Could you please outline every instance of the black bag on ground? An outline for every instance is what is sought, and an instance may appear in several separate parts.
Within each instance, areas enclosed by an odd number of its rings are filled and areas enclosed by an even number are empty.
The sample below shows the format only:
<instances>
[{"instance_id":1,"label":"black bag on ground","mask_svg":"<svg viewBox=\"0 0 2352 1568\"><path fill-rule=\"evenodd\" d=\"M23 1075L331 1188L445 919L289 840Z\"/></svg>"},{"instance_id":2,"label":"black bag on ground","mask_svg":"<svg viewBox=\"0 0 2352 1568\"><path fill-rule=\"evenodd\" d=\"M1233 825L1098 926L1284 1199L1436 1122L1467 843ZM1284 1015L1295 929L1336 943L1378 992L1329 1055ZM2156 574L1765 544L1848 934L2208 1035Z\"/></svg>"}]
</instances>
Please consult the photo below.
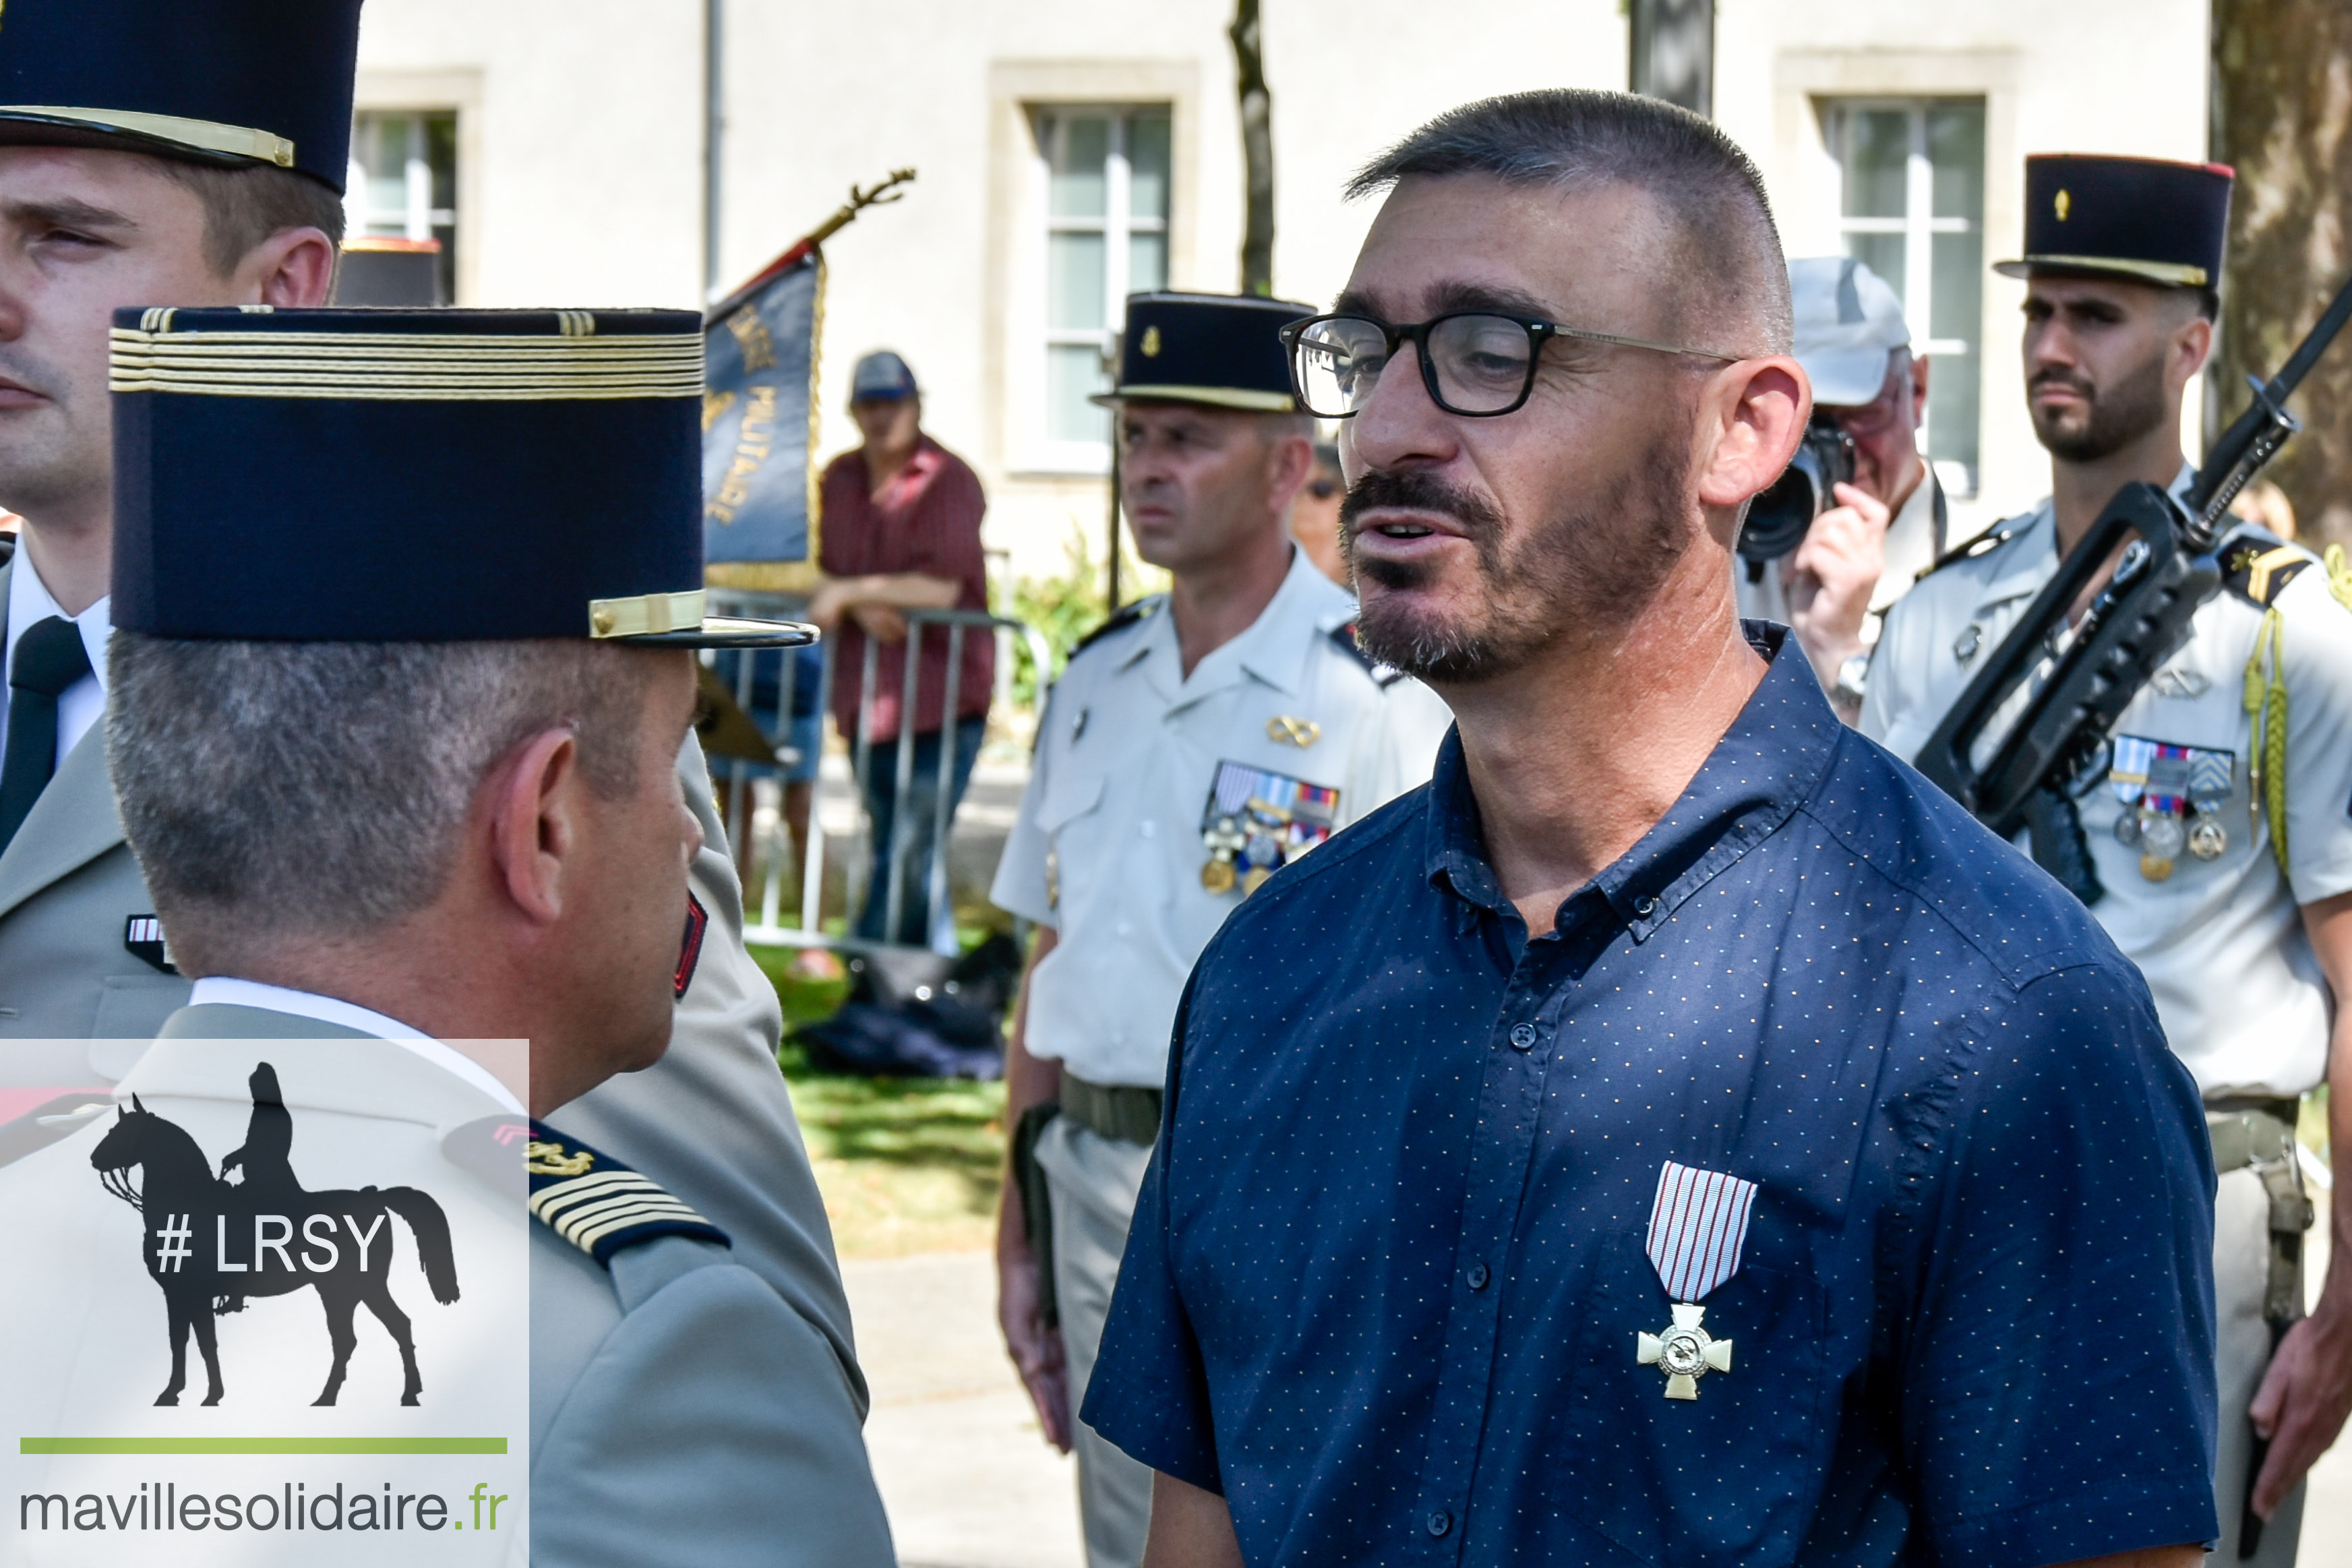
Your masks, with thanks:
<instances>
[{"instance_id":1,"label":"black bag on ground","mask_svg":"<svg viewBox=\"0 0 2352 1568\"><path fill-rule=\"evenodd\" d=\"M872 1076L968 1078L986 1081L1003 1077L1002 1016L1019 980L1019 952L1010 939L999 933L954 962L921 949L885 948L860 954L848 960L855 983L848 1000L833 1017L797 1030L814 1065L822 1070Z\"/></svg>"}]
</instances>

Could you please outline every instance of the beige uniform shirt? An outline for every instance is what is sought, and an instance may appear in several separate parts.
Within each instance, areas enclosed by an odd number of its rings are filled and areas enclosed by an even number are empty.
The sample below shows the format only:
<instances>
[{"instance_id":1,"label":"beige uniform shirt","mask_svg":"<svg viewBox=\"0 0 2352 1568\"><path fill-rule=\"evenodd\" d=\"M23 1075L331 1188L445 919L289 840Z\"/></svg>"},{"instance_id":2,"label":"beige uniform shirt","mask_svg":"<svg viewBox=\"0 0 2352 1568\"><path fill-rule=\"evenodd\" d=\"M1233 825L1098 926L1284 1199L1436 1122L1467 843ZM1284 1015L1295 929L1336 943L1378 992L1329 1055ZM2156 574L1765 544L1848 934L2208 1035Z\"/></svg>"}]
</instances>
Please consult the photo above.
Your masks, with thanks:
<instances>
[{"instance_id":1,"label":"beige uniform shirt","mask_svg":"<svg viewBox=\"0 0 2352 1568\"><path fill-rule=\"evenodd\" d=\"M2221 553L2230 585L2196 615L2189 639L2127 707L2112 731L2114 763L2077 805L2105 895L2091 911L2146 975L2171 1044L2209 1098L2237 1093L2297 1096L2323 1080L2334 1005L2302 927L2298 907L2352 889L2352 611L2331 593L2326 568L2309 553L2248 530L2226 541ZM2058 566L2053 512L2049 503L2010 523L2008 542L1928 575L1891 614L1870 669L1861 730L1909 761ZM2214 819L2225 841L2211 859L2180 852L2160 882L2142 872L2142 847L2117 837L2118 820L2138 816L2159 748L2169 748L2174 770L2210 769ZM2286 790L2288 856L2283 871L2251 784L2254 719L2244 704L2248 666L2271 610L2281 630L2281 680L2287 696Z\"/></svg>"}]
</instances>

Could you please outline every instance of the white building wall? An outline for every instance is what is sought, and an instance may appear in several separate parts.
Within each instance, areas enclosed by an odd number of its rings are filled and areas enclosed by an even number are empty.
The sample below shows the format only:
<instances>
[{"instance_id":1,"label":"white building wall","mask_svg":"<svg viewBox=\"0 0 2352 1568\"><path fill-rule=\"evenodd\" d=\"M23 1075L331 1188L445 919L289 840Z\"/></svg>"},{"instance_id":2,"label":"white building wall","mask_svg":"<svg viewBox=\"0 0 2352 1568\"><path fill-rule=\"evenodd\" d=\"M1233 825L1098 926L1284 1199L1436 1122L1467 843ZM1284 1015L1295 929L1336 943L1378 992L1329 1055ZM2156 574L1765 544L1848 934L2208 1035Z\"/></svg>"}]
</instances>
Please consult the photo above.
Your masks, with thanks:
<instances>
[{"instance_id":1,"label":"white building wall","mask_svg":"<svg viewBox=\"0 0 2352 1568\"><path fill-rule=\"evenodd\" d=\"M1023 417L1034 396L1034 184L1024 101L1166 101L1175 105L1171 285L1219 290L1234 287L1243 200L1226 0L918 0L887 12L809 0L728 0L721 285L736 282L833 210L850 186L909 164L920 174L903 203L870 212L832 241L823 372L826 456L855 440L845 410L850 363L869 347L898 348L925 384L929 427L978 467L992 498L988 538L1024 572L1055 571L1074 528L1101 540L1106 499L1100 477L1038 472ZM696 304L703 268L701 0L370 0L362 35L361 106L460 109L460 302L483 305ZM2199 0L1976 0L1934 7L1907 0L1717 0L1717 118L1762 165L1792 252L1835 249L1836 184L1814 104L1823 95L1980 93L1988 102L1987 259L2015 253L2025 152L2112 151L2191 159L2204 151L2206 17ZM1276 128L1277 293L1320 304L1341 286L1370 213L1339 199L1348 174L1382 146L1444 108L1492 93L1544 86L1622 86L1626 35L1616 0L1265 0L1265 54ZM1958 509L1964 520L2018 509L2046 489L2046 463L2027 426L2014 354L2021 286L1991 278L1985 288L1981 499Z\"/></svg>"}]
</instances>

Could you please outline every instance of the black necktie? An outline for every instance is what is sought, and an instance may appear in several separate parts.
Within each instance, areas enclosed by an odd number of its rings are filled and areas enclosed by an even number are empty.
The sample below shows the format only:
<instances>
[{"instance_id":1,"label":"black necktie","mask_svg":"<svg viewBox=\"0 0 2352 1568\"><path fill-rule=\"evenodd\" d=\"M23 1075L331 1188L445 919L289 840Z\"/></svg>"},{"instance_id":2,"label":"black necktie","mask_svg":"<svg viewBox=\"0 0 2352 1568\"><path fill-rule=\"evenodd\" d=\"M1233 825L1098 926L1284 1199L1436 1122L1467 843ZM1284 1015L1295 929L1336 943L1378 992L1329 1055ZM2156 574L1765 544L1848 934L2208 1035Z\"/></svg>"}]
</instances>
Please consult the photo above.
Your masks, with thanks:
<instances>
[{"instance_id":1,"label":"black necktie","mask_svg":"<svg viewBox=\"0 0 2352 1568\"><path fill-rule=\"evenodd\" d=\"M18 641L10 675L5 763L0 763L0 848L12 840L53 774L58 746L58 709L59 695L92 672L80 631L70 620L52 616L28 626Z\"/></svg>"}]
</instances>

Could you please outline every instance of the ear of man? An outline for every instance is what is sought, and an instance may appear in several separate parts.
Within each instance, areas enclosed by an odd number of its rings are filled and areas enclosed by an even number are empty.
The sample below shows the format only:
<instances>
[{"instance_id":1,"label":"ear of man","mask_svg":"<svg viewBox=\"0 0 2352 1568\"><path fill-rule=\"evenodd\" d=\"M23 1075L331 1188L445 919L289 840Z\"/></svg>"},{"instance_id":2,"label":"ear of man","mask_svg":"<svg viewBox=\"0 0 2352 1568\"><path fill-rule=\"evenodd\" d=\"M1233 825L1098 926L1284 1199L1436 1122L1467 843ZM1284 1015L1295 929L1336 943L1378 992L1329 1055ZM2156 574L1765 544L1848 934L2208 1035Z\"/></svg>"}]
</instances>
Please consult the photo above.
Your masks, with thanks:
<instances>
[{"instance_id":1,"label":"ear of man","mask_svg":"<svg viewBox=\"0 0 2352 1568\"><path fill-rule=\"evenodd\" d=\"M1794 359L1774 354L1740 361L1710 375L1698 396L1696 493L1706 511L1709 532L1728 550L1746 502L1773 483L1786 468L1800 444L1811 410L1811 391Z\"/></svg>"},{"instance_id":2,"label":"ear of man","mask_svg":"<svg viewBox=\"0 0 2352 1568\"><path fill-rule=\"evenodd\" d=\"M578 859L587 838L590 785L582 770L579 738L570 728L551 728L531 736L513 750L483 784L481 798L491 883L516 918L528 927L543 931L562 923L572 900Z\"/></svg>"},{"instance_id":3,"label":"ear of man","mask_svg":"<svg viewBox=\"0 0 2352 1568\"><path fill-rule=\"evenodd\" d=\"M1260 424L1265 451L1265 476L1267 500L1271 510L1278 517L1286 517L1296 499L1314 471L1315 457L1312 440L1300 426L1303 422L1295 416L1270 416Z\"/></svg>"}]
</instances>

